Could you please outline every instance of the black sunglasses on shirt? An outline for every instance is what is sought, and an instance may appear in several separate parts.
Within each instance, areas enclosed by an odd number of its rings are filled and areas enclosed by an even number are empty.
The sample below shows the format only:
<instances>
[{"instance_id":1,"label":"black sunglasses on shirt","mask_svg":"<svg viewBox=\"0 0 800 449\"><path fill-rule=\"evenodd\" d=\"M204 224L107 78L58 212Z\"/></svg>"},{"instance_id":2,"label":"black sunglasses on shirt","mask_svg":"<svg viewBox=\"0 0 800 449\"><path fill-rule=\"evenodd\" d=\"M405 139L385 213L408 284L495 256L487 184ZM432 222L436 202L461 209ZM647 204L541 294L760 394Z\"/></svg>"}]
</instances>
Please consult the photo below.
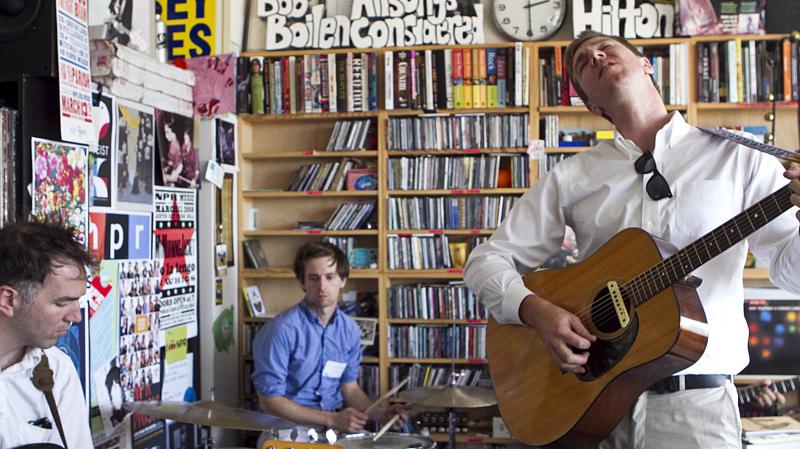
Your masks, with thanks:
<instances>
[{"instance_id":1,"label":"black sunglasses on shirt","mask_svg":"<svg viewBox=\"0 0 800 449\"><path fill-rule=\"evenodd\" d=\"M673 196L668 183L661 173L657 170L655 161L651 153L646 152L635 161L635 169L638 174L646 175L652 172L653 174L646 184L646 191L652 200L657 201L666 198L670 198Z\"/></svg>"}]
</instances>

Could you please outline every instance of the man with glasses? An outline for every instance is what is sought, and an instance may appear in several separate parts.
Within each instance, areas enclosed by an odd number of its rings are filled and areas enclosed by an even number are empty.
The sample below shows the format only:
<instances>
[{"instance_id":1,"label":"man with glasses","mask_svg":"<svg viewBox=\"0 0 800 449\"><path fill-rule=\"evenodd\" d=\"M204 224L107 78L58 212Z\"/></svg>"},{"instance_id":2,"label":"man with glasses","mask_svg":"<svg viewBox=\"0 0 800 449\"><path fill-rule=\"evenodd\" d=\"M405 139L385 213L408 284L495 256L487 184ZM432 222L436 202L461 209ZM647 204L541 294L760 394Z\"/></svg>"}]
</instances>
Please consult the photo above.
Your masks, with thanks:
<instances>
[{"instance_id":1,"label":"man with glasses","mask_svg":"<svg viewBox=\"0 0 800 449\"><path fill-rule=\"evenodd\" d=\"M589 111L614 123L617 133L613 141L606 141L561 163L540 179L520 200L489 241L473 250L465 269L465 281L487 306L499 323L533 326L554 362L566 373L584 373L594 337L577 317L525 287L520 275L532 272L559 249L567 224L574 229L581 259L592 254L619 231L631 227L641 228L681 249L787 183L791 179L792 203L800 205L800 167L785 171L777 159L710 134L687 124L679 112L668 113L652 77L654 70L648 59L625 40L587 30L571 43L565 54L566 71ZM704 280L697 290L707 316L709 336L706 351L694 365L676 375L661 381L639 397L633 407L599 448L740 448L740 424L735 390L730 379L748 364L748 329L744 318L742 272L748 248L760 259L769 262L771 280L781 288L800 293L800 237L797 220L785 213L761 229L691 273Z\"/></svg>"}]
</instances>

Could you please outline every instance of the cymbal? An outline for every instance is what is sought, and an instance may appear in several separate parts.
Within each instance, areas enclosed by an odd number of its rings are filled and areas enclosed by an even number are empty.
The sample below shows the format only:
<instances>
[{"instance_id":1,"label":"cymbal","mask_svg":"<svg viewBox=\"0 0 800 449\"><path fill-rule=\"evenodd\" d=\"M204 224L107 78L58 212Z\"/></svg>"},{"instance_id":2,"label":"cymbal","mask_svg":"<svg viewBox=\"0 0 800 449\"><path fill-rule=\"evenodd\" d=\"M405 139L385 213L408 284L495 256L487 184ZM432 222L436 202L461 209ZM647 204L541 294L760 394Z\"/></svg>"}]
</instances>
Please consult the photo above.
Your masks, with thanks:
<instances>
[{"instance_id":1,"label":"cymbal","mask_svg":"<svg viewBox=\"0 0 800 449\"><path fill-rule=\"evenodd\" d=\"M497 403L493 390L469 386L449 385L445 386L421 387L404 391L399 394L399 397L415 405L420 405L433 407L452 408L477 408L491 406Z\"/></svg>"},{"instance_id":2,"label":"cymbal","mask_svg":"<svg viewBox=\"0 0 800 449\"><path fill-rule=\"evenodd\" d=\"M122 404L124 409L160 419L167 419L204 426L243 430L252 430L256 431L289 429L295 427L294 423L269 415L253 411L232 407L212 401L204 401L191 403L187 402L153 401L136 401Z\"/></svg>"}]
</instances>

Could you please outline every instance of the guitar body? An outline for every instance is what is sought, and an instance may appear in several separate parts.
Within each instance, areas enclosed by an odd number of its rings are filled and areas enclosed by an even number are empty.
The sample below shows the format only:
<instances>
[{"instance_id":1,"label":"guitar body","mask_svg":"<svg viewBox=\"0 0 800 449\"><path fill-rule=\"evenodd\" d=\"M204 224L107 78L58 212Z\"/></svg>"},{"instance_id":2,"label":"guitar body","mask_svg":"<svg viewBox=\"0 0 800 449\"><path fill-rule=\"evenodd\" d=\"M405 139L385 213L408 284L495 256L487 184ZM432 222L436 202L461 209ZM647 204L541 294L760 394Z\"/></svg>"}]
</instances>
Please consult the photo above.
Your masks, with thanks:
<instances>
[{"instance_id":1,"label":"guitar body","mask_svg":"<svg viewBox=\"0 0 800 449\"><path fill-rule=\"evenodd\" d=\"M607 281L616 281L622 285L661 261L673 249L640 229L631 228L620 232L590 257L578 264L566 268L538 271L524 277L525 285L540 296L577 315L591 310L591 315L581 320L598 339L592 346L585 374L562 373L538 338L535 330L527 326L502 325L489 318L487 347L490 370L500 411L509 430L520 441L535 446L553 444L568 447L577 440L598 442L609 434L642 392L655 382L693 364L703 354L707 339L704 333L705 316L696 291L697 283L679 281L636 307L626 300L629 322L623 326L608 307L600 307L600 298L608 296Z\"/></svg>"}]
</instances>

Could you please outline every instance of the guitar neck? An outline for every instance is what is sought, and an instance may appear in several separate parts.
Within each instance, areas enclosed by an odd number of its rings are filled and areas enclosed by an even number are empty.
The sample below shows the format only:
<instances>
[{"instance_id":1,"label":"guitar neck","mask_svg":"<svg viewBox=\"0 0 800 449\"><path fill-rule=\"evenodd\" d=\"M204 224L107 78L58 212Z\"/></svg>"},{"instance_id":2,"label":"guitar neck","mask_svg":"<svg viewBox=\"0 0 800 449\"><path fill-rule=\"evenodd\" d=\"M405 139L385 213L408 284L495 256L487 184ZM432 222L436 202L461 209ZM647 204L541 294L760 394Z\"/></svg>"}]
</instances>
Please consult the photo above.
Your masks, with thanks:
<instances>
[{"instance_id":1,"label":"guitar neck","mask_svg":"<svg viewBox=\"0 0 800 449\"><path fill-rule=\"evenodd\" d=\"M636 305L640 305L650 298L667 288L721 253L737 244L751 234L782 214L793 206L790 200L791 193L788 184L742 212L676 253L634 278L623 286Z\"/></svg>"},{"instance_id":2,"label":"guitar neck","mask_svg":"<svg viewBox=\"0 0 800 449\"><path fill-rule=\"evenodd\" d=\"M737 389L739 400L739 404L741 405L749 403L755 400L764 386L760 384L750 386ZM800 377L794 377L787 379L773 382L770 388L775 391L785 393L797 390L800 386Z\"/></svg>"}]
</instances>

